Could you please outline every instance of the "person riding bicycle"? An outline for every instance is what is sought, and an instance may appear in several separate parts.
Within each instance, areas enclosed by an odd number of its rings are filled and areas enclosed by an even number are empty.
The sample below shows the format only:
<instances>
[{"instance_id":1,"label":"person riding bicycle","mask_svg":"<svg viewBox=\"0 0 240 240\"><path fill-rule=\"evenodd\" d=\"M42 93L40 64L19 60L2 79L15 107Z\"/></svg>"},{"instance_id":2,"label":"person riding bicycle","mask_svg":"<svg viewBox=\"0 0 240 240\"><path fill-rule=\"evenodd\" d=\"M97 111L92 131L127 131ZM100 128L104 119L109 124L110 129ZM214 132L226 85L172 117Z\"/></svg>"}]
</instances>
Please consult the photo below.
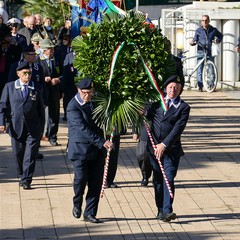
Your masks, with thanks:
<instances>
[{"instance_id":1,"label":"person riding bicycle","mask_svg":"<svg viewBox=\"0 0 240 240\"><path fill-rule=\"evenodd\" d=\"M208 15L203 15L202 18L201 23L202 21L202 26L197 29L196 29L194 37L190 41L190 45L193 46L197 44L197 52L198 56L197 61L198 63L201 59L202 60L204 52L207 51L207 55L209 60L214 61L214 57L212 55L212 44L213 42L217 43L221 43L223 37L222 33L218 31L218 29L210 25L210 19ZM202 93L203 86L202 75L204 63L202 63L199 67L197 71L197 80L199 89Z\"/></svg>"}]
</instances>

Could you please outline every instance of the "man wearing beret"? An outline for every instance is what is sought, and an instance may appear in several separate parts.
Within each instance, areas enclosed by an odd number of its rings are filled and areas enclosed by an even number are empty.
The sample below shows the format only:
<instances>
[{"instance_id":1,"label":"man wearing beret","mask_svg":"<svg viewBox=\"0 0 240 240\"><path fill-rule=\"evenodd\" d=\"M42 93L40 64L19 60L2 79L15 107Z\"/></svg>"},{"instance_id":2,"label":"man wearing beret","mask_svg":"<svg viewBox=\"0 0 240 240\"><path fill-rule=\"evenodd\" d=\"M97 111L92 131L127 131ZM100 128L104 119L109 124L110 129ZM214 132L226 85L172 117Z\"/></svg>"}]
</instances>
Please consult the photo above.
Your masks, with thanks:
<instances>
[{"instance_id":1,"label":"man wearing beret","mask_svg":"<svg viewBox=\"0 0 240 240\"><path fill-rule=\"evenodd\" d=\"M43 91L45 88L45 84L43 68L40 64L37 63L37 58L36 53L32 45L30 45L24 47L22 53L23 59L19 61L12 64L11 63L10 71L8 77L8 82L13 81L15 81L17 78L17 74L16 70L19 65L24 61L27 61L29 64L31 71L31 81L32 81L38 84L42 87ZM45 95L47 94L45 93L44 93Z\"/></svg>"},{"instance_id":2,"label":"man wearing beret","mask_svg":"<svg viewBox=\"0 0 240 240\"><path fill-rule=\"evenodd\" d=\"M166 184L158 162L156 158L160 158L173 195L174 193L174 179L177 173L180 158L183 154L183 150L181 144L181 135L184 130L188 120L190 111L190 106L179 97L182 91L182 82L177 75L173 75L166 80L164 84L165 92L166 92L165 101L168 106L166 111L163 110L159 102L153 104L149 110L146 110L145 114L148 120L152 121L151 131L156 148L154 151L150 141L148 141L148 149L150 153L150 159L153 170L153 182L155 193L155 200L158 211L157 215L157 219L169 222L175 219L176 215L173 211L172 206L173 202Z\"/></svg>"},{"instance_id":3,"label":"man wearing beret","mask_svg":"<svg viewBox=\"0 0 240 240\"><path fill-rule=\"evenodd\" d=\"M30 46L25 46L23 49L23 54L22 52L23 59L19 61L14 63L11 65L8 77L8 82L14 81L18 78L16 70L19 65L24 61L27 61L29 64L31 72L31 78L30 80L38 84L43 94L44 104L45 105L47 105L47 95L45 83L44 79L44 75L42 66L39 64L38 64L36 60L37 60L36 53L32 45L28 45ZM44 158L43 157L43 154L39 152L38 153L37 158L40 159ZM42 128L42 132L43 134L43 130Z\"/></svg>"},{"instance_id":4,"label":"man wearing beret","mask_svg":"<svg viewBox=\"0 0 240 240\"><path fill-rule=\"evenodd\" d=\"M44 123L44 107L42 94L37 83L30 81L31 75L30 67L28 62L24 61L17 67L16 71L19 78L15 81L10 82L5 85L0 102L0 131L2 132L6 131L11 137L12 146L14 157L17 163L17 170L20 180L19 184L25 189L30 189L35 167L35 163L37 156L38 145L42 128ZM8 119L9 124L6 129L6 119Z\"/></svg>"},{"instance_id":5,"label":"man wearing beret","mask_svg":"<svg viewBox=\"0 0 240 240\"><path fill-rule=\"evenodd\" d=\"M109 140L105 140L103 136L103 131L99 129L93 119L92 120L93 105L91 101L93 94L93 80L90 78L83 78L77 86L78 92L75 96L69 103L67 109L68 137L69 138L68 145L68 159L72 160L74 169L74 181L73 186L74 190L73 205L73 209L72 213L75 218L80 218L82 210L81 210L85 188L88 184L88 191L86 195L86 206L83 215L85 221L93 223L99 223L99 221L96 217L103 178L104 166L104 159L106 151L102 151L105 149L112 148L112 144Z\"/></svg>"}]
</instances>

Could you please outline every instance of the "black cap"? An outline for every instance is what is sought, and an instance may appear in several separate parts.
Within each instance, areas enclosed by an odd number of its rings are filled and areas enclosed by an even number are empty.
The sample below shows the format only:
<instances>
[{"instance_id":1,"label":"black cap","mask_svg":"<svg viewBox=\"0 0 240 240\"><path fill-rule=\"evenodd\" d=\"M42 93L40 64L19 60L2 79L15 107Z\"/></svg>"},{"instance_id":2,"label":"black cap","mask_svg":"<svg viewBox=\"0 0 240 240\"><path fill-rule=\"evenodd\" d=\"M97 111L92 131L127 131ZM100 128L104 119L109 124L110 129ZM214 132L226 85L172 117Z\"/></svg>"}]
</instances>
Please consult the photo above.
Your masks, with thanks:
<instances>
[{"instance_id":1,"label":"black cap","mask_svg":"<svg viewBox=\"0 0 240 240\"><path fill-rule=\"evenodd\" d=\"M168 84L172 82L178 83L182 85L182 83L179 76L177 75L173 75L171 76L164 82L163 86L164 88L167 87Z\"/></svg>"},{"instance_id":2,"label":"black cap","mask_svg":"<svg viewBox=\"0 0 240 240\"><path fill-rule=\"evenodd\" d=\"M35 52L35 51L32 44L26 46L24 46L22 50L23 54L25 52Z\"/></svg>"},{"instance_id":3,"label":"black cap","mask_svg":"<svg viewBox=\"0 0 240 240\"><path fill-rule=\"evenodd\" d=\"M77 88L82 89L89 89L93 88L93 79L89 78L85 78L83 79L77 84Z\"/></svg>"},{"instance_id":4,"label":"black cap","mask_svg":"<svg viewBox=\"0 0 240 240\"><path fill-rule=\"evenodd\" d=\"M20 71L24 69L30 69L30 66L28 62L26 61L21 62L20 64L16 69L16 71Z\"/></svg>"}]
</instances>

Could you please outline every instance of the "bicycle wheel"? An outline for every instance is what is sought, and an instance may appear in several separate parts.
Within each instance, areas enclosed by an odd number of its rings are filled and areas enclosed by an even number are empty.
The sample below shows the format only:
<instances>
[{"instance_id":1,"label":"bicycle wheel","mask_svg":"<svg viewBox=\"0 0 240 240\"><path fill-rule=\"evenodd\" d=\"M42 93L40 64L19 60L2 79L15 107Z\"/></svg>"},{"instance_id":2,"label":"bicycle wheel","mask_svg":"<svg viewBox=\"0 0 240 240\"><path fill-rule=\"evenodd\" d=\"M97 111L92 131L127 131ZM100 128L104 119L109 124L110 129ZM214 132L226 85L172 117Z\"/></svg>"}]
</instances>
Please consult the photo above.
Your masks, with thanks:
<instances>
[{"instance_id":1,"label":"bicycle wheel","mask_svg":"<svg viewBox=\"0 0 240 240\"><path fill-rule=\"evenodd\" d=\"M218 80L217 71L215 64L211 61L209 59L205 65L204 64L203 73L203 85L207 92L213 92L216 88Z\"/></svg>"}]
</instances>

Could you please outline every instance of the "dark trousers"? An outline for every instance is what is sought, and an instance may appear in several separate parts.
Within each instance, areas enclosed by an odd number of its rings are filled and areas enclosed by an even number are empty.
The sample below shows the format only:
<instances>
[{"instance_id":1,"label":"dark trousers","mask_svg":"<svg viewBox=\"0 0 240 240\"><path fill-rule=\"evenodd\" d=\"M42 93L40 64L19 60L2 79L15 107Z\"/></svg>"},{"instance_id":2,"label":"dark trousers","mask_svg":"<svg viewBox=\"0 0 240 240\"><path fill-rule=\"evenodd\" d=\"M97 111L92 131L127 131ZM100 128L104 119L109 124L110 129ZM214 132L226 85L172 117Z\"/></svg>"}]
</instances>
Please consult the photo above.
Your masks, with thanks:
<instances>
[{"instance_id":1,"label":"dark trousers","mask_svg":"<svg viewBox=\"0 0 240 240\"><path fill-rule=\"evenodd\" d=\"M85 190L86 184L88 185L88 191L86 197L86 205L84 213L84 216L89 216L87 215L96 216L98 208L99 199L103 180L104 164L104 158L102 157L95 160L75 160L73 161L74 171L74 182L73 186L74 190L73 205L76 207L81 208L83 199L83 195Z\"/></svg>"},{"instance_id":2,"label":"dark trousers","mask_svg":"<svg viewBox=\"0 0 240 240\"><path fill-rule=\"evenodd\" d=\"M108 169L107 184L110 185L112 184L116 175L118 162L118 158L120 145L120 135L114 135L113 140L113 147L110 153L110 156Z\"/></svg>"},{"instance_id":3,"label":"dark trousers","mask_svg":"<svg viewBox=\"0 0 240 240\"><path fill-rule=\"evenodd\" d=\"M35 164L37 156L39 140L40 139L32 137L27 130L26 126L25 126L21 137L18 139L11 138L12 147L15 160L16 160L18 177L21 178L22 182L24 182L31 183L35 168Z\"/></svg>"},{"instance_id":4,"label":"dark trousers","mask_svg":"<svg viewBox=\"0 0 240 240\"><path fill-rule=\"evenodd\" d=\"M48 102L48 118L47 135L50 141L51 140L57 140L57 135L59 123L60 111L60 90L58 85L54 85L56 86L51 86L49 93Z\"/></svg>"},{"instance_id":5,"label":"dark trousers","mask_svg":"<svg viewBox=\"0 0 240 240\"><path fill-rule=\"evenodd\" d=\"M148 152L147 149L147 141L142 141L141 139L138 143L136 150L136 155L140 169L142 174L142 178L147 180L151 177L152 169L150 161L150 157Z\"/></svg>"},{"instance_id":6,"label":"dark trousers","mask_svg":"<svg viewBox=\"0 0 240 240\"><path fill-rule=\"evenodd\" d=\"M173 210L172 206L173 200L170 196L167 186L164 179L158 162L155 157L156 156L150 155L150 160L152 165L153 171L153 184L155 192L155 199L156 205L159 211L163 212L164 214L171 213ZM173 194L175 189L174 184L174 179L177 173L179 162L180 157L175 157L165 154L161 160L162 164Z\"/></svg>"}]
</instances>

